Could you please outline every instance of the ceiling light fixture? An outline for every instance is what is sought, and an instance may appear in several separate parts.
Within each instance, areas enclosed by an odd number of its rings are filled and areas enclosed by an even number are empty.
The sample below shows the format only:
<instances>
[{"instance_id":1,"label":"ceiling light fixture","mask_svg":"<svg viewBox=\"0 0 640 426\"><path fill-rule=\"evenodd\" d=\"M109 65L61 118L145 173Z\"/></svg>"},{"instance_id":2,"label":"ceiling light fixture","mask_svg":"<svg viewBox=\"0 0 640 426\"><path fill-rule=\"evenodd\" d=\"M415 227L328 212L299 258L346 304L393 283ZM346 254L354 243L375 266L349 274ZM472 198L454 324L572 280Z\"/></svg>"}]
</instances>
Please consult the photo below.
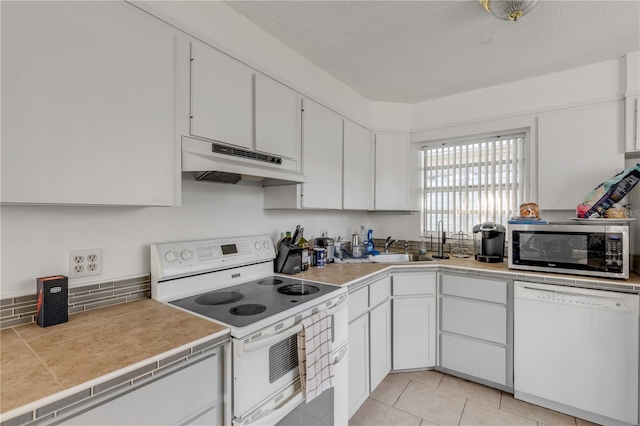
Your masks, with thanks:
<instances>
[{"instance_id":1,"label":"ceiling light fixture","mask_svg":"<svg viewBox=\"0 0 640 426\"><path fill-rule=\"evenodd\" d=\"M516 21L533 9L538 2L538 0L479 0L480 4L489 12L499 19L504 20Z\"/></svg>"}]
</instances>

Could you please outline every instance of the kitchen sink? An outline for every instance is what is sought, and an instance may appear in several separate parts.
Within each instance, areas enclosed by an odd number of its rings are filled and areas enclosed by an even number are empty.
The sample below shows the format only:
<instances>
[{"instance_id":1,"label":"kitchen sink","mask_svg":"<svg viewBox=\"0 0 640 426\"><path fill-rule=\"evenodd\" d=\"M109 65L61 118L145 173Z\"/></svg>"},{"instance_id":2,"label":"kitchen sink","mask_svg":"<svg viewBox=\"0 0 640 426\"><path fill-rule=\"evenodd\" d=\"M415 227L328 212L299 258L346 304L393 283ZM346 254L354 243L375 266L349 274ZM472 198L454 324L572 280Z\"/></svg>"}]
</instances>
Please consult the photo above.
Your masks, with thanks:
<instances>
[{"instance_id":1,"label":"kitchen sink","mask_svg":"<svg viewBox=\"0 0 640 426\"><path fill-rule=\"evenodd\" d=\"M396 263L411 262L434 261L438 261L432 258L425 255L412 254L402 253L381 253L372 257L374 263Z\"/></svg>"}]
</instances>

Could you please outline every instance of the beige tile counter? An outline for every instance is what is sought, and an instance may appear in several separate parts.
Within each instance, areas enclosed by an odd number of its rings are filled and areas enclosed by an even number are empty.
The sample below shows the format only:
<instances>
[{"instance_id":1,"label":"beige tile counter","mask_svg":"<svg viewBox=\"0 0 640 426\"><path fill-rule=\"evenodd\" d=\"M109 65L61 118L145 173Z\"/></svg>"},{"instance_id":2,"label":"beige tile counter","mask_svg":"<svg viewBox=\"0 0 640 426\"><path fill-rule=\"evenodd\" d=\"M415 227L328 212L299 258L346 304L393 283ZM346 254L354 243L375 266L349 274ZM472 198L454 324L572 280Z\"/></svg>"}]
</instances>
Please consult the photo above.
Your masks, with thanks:
<instances>
[{"instance_id":1,"label":"beige tile counter","mask_svg":"<svg viewBox=\"0 0 640 426\"><path fill-rule=\"evenodd\" d=\"M4 413L41 399L102 377L211 335L228 333L228 329L221 325L195 316L151 299L137 301L70 315L69 322L45 328L40 327L34 323L2 330L0 336L1 361L0 366L0 413Z\"/></svg>"},{"instance_id":2,"label":"beige tile counter","mask_svg":"<svg viewBox=\"0 0 640 426\"><path fill-rule=\"evenodd\" d=\"M50 403L51 397L57 394L65 396L69 390L106 377L116 372L212 335L223 335L229 332L224 326L195 316L151 299L141 300L70 315L69 322L44 329L33 323L0 331L0 411L5 421L10 411L29 405L37 405L43 397ZM297 275L298 278L340 285L346 285L360 282L379 273L404 270L423 269L498 276L524 280L533 280L554 284L627 291L640 292L640 276L633 274L629 280L613 280L567 275L510 270L506 262L491 264L476 262L473 258L453 258L434 262L417 262L394 264L364 263L348 264L331 264L323 268L312 268Z\"/></svg>"},{"instance_id":3,"label":"beige tile counter","mask_svg":"<svg viewBox=\"0 0 640 426\"><path fill-rule=\"evenodd\" d=\"M631 291L640 293L640 276L632 272L628 280L597 278L574 275L547 273L509 269L506 261L499 263L486 263L476 261L473 257L465 258L458 258L453 257L449 259L436 261L389 264L375 263L351 263L330 264L323 268L312 267L308 270L296 275L297 278L305 279L340 285L349 284L388 268L395 270L403 269L431 267L435 270L503 276L521 280L535 280L555 284L614 290Z\"/></svg>"}]
</instances>

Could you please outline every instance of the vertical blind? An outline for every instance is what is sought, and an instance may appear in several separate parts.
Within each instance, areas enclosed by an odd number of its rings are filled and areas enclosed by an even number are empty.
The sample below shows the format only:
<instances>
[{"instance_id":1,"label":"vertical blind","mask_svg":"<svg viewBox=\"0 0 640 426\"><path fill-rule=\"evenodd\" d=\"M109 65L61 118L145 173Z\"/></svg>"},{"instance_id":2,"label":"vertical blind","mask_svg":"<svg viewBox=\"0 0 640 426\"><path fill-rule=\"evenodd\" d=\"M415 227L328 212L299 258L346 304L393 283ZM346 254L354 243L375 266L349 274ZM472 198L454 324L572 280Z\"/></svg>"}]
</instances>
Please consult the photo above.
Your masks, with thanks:
<instances>
[{"instance_id":1,"label":"vertical blind","mask_svg":"<svg viewBox=\"0 0 640 426\"><path fill-rule=\"evenodd\" d=\"M442 219L446 233L456 233L460 231L470 234L474 225L487 221L492 221L506 225L514 209L522 203L526 196L524 142L525 134L512 135L441 144L423 148L424 193L423 202L423 234L437 230L437 224Z\"/></svg>"}]
</instances>

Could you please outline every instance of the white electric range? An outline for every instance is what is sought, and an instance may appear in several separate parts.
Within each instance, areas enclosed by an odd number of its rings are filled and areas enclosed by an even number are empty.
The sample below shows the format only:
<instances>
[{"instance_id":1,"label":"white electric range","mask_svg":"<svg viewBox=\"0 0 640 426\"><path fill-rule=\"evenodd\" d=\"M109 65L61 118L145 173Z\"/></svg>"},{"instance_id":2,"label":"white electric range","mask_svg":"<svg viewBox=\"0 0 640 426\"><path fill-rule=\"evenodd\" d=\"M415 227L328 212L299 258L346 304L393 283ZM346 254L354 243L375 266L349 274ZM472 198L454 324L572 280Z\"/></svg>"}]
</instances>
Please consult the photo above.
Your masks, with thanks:
<instances>
[{"instance_id":1,"label":"white electric range","mask_svg":"<svg viewBox=\"0 0 640 426\"><path fill-rule=\"evenodd\" d=\"M227 351L229 359L224 361L230 372L225 383L225 393L234 395L232 401L225 401L225 420L236 425L283 424L346 424L349 419L346 394L348 338L347 289L339 286L298 279L294 276L274 275L275 250L269 235L260 235L191 241L151 244L151 264L152 298L228 326L230 330L231 343ZM297 333L302 329L301 320L325 309L332 318L335 387L307 405L300 385L297 348Z\"/></svg>"}]
</instances>

